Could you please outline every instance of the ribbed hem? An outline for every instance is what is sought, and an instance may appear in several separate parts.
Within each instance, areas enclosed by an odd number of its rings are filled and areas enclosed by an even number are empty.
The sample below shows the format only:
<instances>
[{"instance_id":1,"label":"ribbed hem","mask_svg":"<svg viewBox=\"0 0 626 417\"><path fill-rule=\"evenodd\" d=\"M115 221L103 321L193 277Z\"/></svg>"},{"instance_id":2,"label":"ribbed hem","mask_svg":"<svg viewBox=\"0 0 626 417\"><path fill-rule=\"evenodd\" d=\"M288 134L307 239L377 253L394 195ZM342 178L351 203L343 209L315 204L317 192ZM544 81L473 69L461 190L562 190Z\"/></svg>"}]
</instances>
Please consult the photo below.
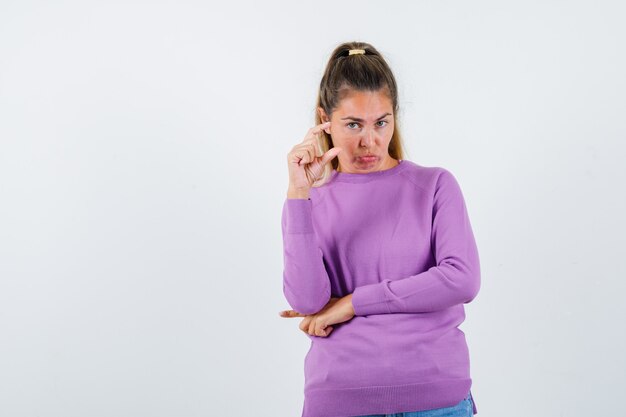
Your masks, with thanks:
<instances>
[{"instance_id":1,"label":"ribbed hem","mask_svg":"<svg viewBox=\"0 0 626 417\"><path fill-rule=\"evenodd\" d=\"M312 219L312 199L287 198L284 203L286 212L286 233L292 234L297 233L310 233L314 231Z\"/></svg>"},{"instance_id":2,"label":"ribbed hem","mask_svg":"<svg viewBox=\"0 0 626 417\"><path fill-rule=\"evenodd\" d=\"M325 389L305 390L305 396L302 417L346 417L375 414L388 414L428 410L454 406L467 397L471 387L472 382L471 378L467 378L416 384L389 386L377 386L327 390Z\"/></svg>"},{"instance_id":3,"label":"ribbed hem","mask_svg":"<svg viewBox=\"0 0 626 417\"><path fill-rule=\"evenodd\" d=\"M382 285L385 285L384 281L379 283L369 284L357 287L353 291L351 300L355 314L358 316L378 314L388 314L390 311Z\"/></svg>"}]
</instances>

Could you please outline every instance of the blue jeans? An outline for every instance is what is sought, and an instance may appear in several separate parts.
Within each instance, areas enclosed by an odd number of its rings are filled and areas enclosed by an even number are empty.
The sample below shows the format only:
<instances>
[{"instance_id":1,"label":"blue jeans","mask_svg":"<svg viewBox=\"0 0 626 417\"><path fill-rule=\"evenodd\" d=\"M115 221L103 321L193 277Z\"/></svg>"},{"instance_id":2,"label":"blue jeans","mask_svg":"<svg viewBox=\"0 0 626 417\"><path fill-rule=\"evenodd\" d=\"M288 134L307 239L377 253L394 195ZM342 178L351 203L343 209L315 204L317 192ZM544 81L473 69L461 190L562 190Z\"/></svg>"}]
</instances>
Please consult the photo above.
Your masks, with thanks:
<instances>
[{"instance_id":1,"label":"blue jeans","mask_svg":"<svg viewBox=\"0 0 626 417\"><path fill-rule=\"evenodd\" d=\"M408 412L404 412L392 414L381 414L362 416L356 416L359 417L473 417L473 406L472 399L469 393L466 397L457 404L453 406L421 411Z\"/></svg>"}]
</instances>

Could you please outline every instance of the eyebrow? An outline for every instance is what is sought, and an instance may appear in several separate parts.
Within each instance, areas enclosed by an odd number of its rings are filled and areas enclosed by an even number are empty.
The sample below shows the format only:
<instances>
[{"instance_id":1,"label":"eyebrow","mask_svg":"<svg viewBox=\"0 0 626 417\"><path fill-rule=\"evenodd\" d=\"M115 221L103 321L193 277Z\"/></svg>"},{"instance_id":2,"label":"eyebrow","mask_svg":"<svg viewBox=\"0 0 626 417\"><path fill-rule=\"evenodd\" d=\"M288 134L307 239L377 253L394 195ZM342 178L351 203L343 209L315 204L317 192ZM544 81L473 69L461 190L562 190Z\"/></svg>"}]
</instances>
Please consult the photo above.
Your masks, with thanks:
<instances>
[{"instance_id":1,"label":"eyebrow","mask_svg":"<svg viewBox=\"0 0 626 417\"><path fill-rule=\"evenodd\" d=\"M364 121L363 119L351 116L346 117L340 119L342 120L349 119L354 120L359 122L363 122ZM387 115L391 115L391 113L385 113L377 119L375 120L379 120L387 116Z\"/></svg>"}]
</instances>

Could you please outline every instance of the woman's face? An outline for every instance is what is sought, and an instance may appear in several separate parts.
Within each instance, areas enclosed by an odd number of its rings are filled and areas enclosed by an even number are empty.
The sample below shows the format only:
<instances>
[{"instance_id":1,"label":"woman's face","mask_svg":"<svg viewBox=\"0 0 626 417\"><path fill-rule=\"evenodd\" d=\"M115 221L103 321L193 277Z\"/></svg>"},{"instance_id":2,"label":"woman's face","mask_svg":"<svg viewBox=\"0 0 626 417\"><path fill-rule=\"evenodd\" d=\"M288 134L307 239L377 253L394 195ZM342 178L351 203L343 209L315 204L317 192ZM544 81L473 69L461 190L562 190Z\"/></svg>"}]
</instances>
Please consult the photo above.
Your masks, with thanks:
<instances>
[{"instance_id":1,"label":"woman's face","mask_svg":"<svg viewBox=\"0 0 626 417\"><path fill-rule=\"evenodd\" d=\"M331 135L334 146L343 149L337 156L339 165L337 170L348 173L365 173L387 169L397 164L395 160L388 154L388 147L394 131L394 123L392 102L384 92L384 90L374 91L360 91L352 90L349 95L342 99L338 106L333 112L330 119L331 125L325 132ZM318 108L323 123L329 120L322 107Z\"/></svg>"}]
</instances>

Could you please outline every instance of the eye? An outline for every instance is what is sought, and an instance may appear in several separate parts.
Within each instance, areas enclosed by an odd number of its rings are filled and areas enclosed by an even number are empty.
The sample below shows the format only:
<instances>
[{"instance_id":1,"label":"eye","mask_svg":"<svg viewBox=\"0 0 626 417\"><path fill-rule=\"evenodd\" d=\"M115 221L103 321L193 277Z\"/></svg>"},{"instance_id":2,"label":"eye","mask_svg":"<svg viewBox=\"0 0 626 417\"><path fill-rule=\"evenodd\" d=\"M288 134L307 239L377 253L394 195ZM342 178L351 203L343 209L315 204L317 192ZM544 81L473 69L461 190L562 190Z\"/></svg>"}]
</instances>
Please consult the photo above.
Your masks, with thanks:
<instances>
[{"instance_id":1,"label":"eye","mask_svg":"<svg viewBox=\"0 0 626 417\"><path fill-rule=\"evenodd\" d=\"M350 125L357 125L359 124L355 122L351 122L346 125L350 128Z\"/></svg>"},{"instance_id":2,"label":"eye","mask_svg":"<svg viewBox=\"0 0 626 417\"><path fill-rule=\"evenodd\" d=\"M387 123L385 124L389 123L385 120L382 120L377 123Z\"/></svg>"}]
</instances>

